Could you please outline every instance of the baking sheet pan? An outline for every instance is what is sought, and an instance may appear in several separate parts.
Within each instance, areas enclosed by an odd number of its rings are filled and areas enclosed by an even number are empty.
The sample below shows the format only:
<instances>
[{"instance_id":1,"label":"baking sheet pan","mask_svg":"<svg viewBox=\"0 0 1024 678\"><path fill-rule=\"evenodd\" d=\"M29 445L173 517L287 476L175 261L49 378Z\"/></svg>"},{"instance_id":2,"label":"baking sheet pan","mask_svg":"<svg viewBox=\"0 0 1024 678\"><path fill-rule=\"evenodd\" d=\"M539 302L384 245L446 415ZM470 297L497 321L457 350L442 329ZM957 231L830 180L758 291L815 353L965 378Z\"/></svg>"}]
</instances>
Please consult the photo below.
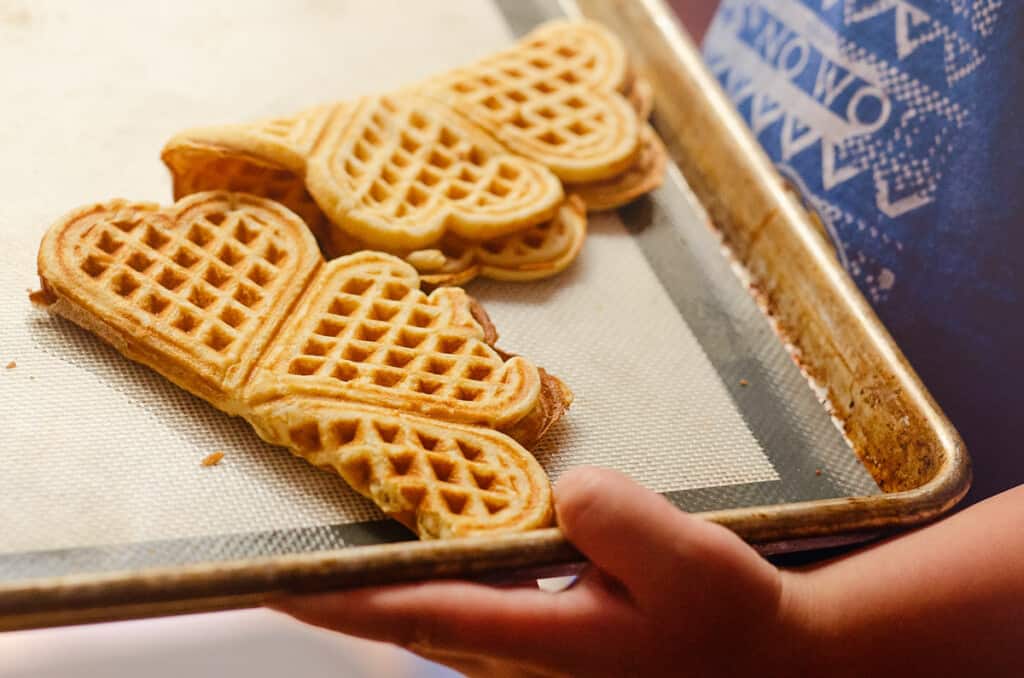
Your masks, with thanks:
<instances>
[{"instance_id":1,"label":"baking sheet pan","mask_svg":"<svg viewBox=\"0 0 1024 678\"><path fill-rule=\"evenodd\" d=\"M34 253L45 226L80 203L116 197L168 201L170 182L156 155L165 138L182 127L283 114L317 102L387 89L489 52L547 18L578 9L548 1L486 3L302 3L299 8L252 2L241 15L228 3L180 3L162 10L117 2L96 13L76 3L11 4L0 19L0 62L10 99L0 137L8 158L0 174L11 195L0 208L0 241L11 262L0 270L0 363L16 362L0 374L0 411L6 427L0 454L0 628L248 605L279 588L316 588L444 574L464 575L573 559L556 529L507 539L420 544L339 480L261 442L241 420L232 419L127 360L85 332L31 308L24 291L34 285ZM468 289L487 306L508 349L523 353L563 378L578 395L573 408L535 452L554 480L569 467L593 463L623 470L686 510L705 512L758 542L842 533L924 518L952 502L957 478L947 478L944 498L886 521L871 503L880 487L822 405L829 388L811 389L710 226L705 183L671 166L664 188L615 215L595 215L581 259L564 275L531 285L475 281ZM628 20L666 21L658 4L582 3L621 33ZM670 117L657 114L656 124L677 155L681 149ZM835 511L862 502L861 522L835 520ZM220 466L203 468L199 461L215 449L227 452ZM954 471L965 463L949 456L944 469Z\"/></svg>"}]
</instances>

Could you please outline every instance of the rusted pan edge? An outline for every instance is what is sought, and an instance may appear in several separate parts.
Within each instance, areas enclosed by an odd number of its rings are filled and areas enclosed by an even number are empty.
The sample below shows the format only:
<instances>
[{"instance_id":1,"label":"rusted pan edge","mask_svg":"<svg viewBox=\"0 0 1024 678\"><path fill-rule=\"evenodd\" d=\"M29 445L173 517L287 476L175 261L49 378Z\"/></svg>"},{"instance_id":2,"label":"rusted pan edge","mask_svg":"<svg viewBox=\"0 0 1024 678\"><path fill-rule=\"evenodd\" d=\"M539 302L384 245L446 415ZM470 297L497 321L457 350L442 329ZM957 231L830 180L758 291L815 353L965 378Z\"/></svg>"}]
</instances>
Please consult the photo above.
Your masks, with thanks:
<instances>
[{"instance_id":1,"label":"rusted pan edge","mask_svg":"<svg viewBox=\"0 0 1024 678\"><path fill-rule=\"evenodd\" d=\"M803 371L827 396L828 406L867 469L885 491L885 495L709 514L757 541L784 538L794 530L803 534L841 532L856 526L893 527L927 521L950 509L968 491L971 464L962 441L841 265L814 216L809 215L787 187L669 9L659 0L578 0L580 13L606 24L623 39L636 66L654 85L656 123L676 162L732 254L750 276L751 290L769 315Z\"/></svg>"}]
</instances>

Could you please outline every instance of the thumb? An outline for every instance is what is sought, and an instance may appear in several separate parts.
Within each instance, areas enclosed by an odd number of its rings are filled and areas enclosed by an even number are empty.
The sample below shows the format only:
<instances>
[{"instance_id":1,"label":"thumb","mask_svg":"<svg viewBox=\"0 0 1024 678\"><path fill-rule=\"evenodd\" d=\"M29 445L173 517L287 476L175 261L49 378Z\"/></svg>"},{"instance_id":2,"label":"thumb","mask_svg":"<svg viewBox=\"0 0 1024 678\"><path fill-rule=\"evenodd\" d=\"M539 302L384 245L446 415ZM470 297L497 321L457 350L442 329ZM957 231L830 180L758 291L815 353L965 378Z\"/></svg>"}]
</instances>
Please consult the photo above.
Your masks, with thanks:
<instances>
[{"instance_id":1,"label":"thumb","mask_svg":"<svg viewBox=\"0 0 1024 678\"><path fill-rule=\"evenodd\" d=\"M675 593L686 590L691 596L711 597L728 592L764 591L767 601L779 594L778 572L738 537L727 529L679 510L663 497L643 487L618 472L594 468L579 468L567 472L558 483L555 492L558 521L568 540L598 568L621 582L639 604L646 607L671 599L680 600Z\"/></svg>"}]
</instances>

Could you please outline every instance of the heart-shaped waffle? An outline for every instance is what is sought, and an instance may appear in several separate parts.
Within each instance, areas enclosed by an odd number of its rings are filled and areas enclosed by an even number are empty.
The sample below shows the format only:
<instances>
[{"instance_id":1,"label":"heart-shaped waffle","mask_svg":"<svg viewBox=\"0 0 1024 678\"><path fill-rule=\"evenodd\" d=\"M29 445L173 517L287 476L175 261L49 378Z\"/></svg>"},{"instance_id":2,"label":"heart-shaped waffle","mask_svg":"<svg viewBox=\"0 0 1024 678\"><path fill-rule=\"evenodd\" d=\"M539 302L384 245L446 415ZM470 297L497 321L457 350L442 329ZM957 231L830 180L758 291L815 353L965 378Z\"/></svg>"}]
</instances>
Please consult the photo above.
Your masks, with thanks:
<instances>
[{"instance_id":1,"label":"heart-shaped waffle","mask_svg":"<svg viewBox=\"0 0 1024 678\"><path fill-rule=\"evenodd\" d=\"M353 104L320 107L294 117L251 124L198 129L177 136L166 145L162 157L172 172L176 198L201 189L241 190L280 200L301 214L323 241L350 238L390 252L432 246L448 232L475 241L506 235L549 219L563 199L561 184L543 165L510 154L481 130L440 103L412 92L382 97L367 97Z\"/></svg>"},{"instance_id":2,"label":"heart-shaped waffle","mask_svg":"<svg viewBox=\"0 0 1024 678\"><path fill-rule=\"evenodd\" d=\"M422 91L440 99L485 129L508 149L546 165L564 181L579 182L607 179L628 167L638 144L638 121L634 109L617 91L625 83L626 65L621 45L598 24L557 22L538 29L511 48L485 58L472 65L450 71L425 82Z\"/></svg>"},{"instance_id":3,"label":"heart-shaped waffle","mask_svg":"<svg viewBox=\"0 0 1024 678\"><path fill-rule=\"evenodd\" d=\"M274 202L240 194L195 194L163 210L156 205L118 200L77 210L50 228L41 245L37 261L44 290L57 300L52 309L102 336L125 355L153 367L170 380L227 411L237 413L243 409L236 396L271 337L304 289L321 259L315 242L300 219Z\"/></svg>"},{"instance_id":4,"label":"heart-shaped waffle","mask_svg":"<svg viewBox=\"0 0 1024 678\"><path fill-rule=\"evenodd\" d=\"M248 400L259 403L282 394L329 396L420 414L436 419L498 428L522 419L534 407L540 394L540 377L535 366L519 357L504 361L484 340L484 330L472 315L468 295L460 288L439 288L428 296L420 291L416 269L394 257L375 252L362 252L330 261L279 334L276 344L254 374Z\"/></svg>"},{"instance_id":5,"label":"heart-shaped waffle","mask_svg":"<svg viewBox=\"0 0 1024 678\"><path fill-rule=\"evenodd\" d=\"M506 134L515 136L533 132L542 136L550 132L549 123L561 123L561 131L548 138L560 147L562 138L576 144L577 132L588 129L582 105L578 111L539 108L533 103L538 96L568 92L570 87L582 87L602 95L616 92L624 97L640 122L650 116L654 93L649 82L629 66L621 42L599 24L587 21L577 22L553 21L536 29L511 48L485 59L473 66L440 76L431 83L443 82L448 92L441 97L450 101L468 99L481 101L487 110L475 111L491 122L470 115L504 143ZM629 160L622 160L605 176L590 175L585 178L571 176L552 167L564 181L566 193L580 195L588 210L597 211L617 208L654 189L661 184L666 158L665 150L651 128L641 125L636 147ZM543 162L548 161L523 148L506 143L511 148ZM504 98L488 99L498 85L506 90ZM529 110L540 111L544 121L530 117ZM574 129L572 124L580 120L585 122ZM495 132L495 126L503 128L503 133ZM598 139L583 136L593 143ZM569 146L555 152L569 151Z\"/></svg>"},{"instance_id":6,"label":"heart-shaped waffle","mask_svg":"<svg viewBox=\"0 0 1024 678\"><path fill-rule=\"evenodd\" d=\"M532 443L565 410L571 397L563 385L524 359L504 355L490 345L497 337L483 312L459 289L443 289L424 296L414 269L395 257L369 251L323 264L314 240L299 218L275 202L250 195L216 192L194 194L170 208L120 201L79 209L55 224L45 236L39 252L39 272L48 308L97 333L128 357L145 364L223 410L245 417L264 438L341 474L360 491L428 538L543 526L550 518L550 492L542 468L511 435Z\"/></svg>"},{"instance_id":7,"label":"heart-shaped waffle","mask_svg":"<svg viewBox=\"0 0 1024 678\"><path fill-rule=\"evenodd\" d=\"M544 166L512 155L478 129L441 104L413 93L363 98L344 114L332 117L307 162L306 181L309 190L331 221L355 238L370 245L390 249L409 249L434 244L448 231L472 240L482 240L510 233L549 219L562 199L562 186Z\"/></svg>"},{"instance_id":8,"label":"heart-shaped waffle","mask_svg":"<svg viewBox=\"0 0 1024 678\"><path fill-rule=\"evenodd\" d=\"M573 173L562 170L544 153L565 153L571 155L575 144L587 143L600 146L600 128L605 118L598 103L583 105L583 99L572 100L574 111L563 106L544 106L536 103L546 97L558 99L582 88L599 98L615 93L621 94L640 122L651 114L653 91L648 81L629 66L621 43L598 23L554 21L539 27L509 49L485 59L472 66L439 76L428 84L428 90L435 93L438 83L442 84L441 98L456 105L513 150L548 164L563 180L566 192L581 196L589 211L611 210L627 203L661 185L667 153L651 128L641 125L633 152L600 172ZM511 140L526 135L548 146L545 150L531 149Z\"/></svg>"},{"instance_id":9,"label":"heart-shaped waffle","mask_svg":"<svg viewBox=\"0 0 1024 678\"><path fill-rule=\"evenodd\" d=\"M318 467L337 472L356 490L373 501L381 510L414 530L422 538L443 538L532 529L550 524L552 513L550 483L536 460L510 437L484 428L438 423L422 418L355 404L339 408L336 402L326 398L290 397L257 407L252 421L263 439L286 447Z\"/></svg>"}]
</instances>

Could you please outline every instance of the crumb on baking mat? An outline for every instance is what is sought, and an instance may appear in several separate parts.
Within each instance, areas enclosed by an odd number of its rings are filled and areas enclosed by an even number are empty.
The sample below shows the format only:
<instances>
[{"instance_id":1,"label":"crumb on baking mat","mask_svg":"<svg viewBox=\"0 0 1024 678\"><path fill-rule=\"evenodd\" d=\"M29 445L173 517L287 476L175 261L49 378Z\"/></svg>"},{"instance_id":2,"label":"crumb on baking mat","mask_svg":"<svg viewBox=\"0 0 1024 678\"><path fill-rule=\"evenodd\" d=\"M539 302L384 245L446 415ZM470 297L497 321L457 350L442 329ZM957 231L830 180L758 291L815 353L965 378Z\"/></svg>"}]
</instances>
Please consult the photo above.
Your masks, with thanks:
<instances>
[{"instance_id":1,"label":"crumb on baking mat","mask_svg":"<svg viewBox=\"0 0 1024 678\"><path fill-rule=\"evenodd\" d=\"M207 467L218 465L225 455L224 451L215 451L204 458L201 463L202 466Z\"/></svg>"},{"instance_id":2,"label":"crumb on baking mat","mask_svg":"<svg viewBox=\"0 0 1024 678\"><path fill-rule=\"evenodd\" d=\"M9 369L13 369L17 367L17 365L15 360L10 360L6 365L6 369L11 370Z\"/></svg>"}]
</instances>

